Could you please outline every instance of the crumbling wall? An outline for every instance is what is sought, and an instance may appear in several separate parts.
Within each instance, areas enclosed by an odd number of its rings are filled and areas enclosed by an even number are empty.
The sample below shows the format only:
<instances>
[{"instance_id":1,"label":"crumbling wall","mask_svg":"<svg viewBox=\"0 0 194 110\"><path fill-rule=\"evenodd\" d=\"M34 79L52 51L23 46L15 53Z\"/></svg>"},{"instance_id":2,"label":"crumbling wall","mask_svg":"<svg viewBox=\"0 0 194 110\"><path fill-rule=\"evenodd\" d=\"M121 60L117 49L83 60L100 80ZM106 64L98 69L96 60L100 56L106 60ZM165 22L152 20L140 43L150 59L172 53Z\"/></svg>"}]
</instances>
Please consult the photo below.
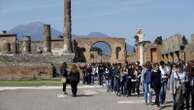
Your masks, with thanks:
<instances>
[{"instance_id":1,"label":"crumbling wall","mask_svg":"<svg viewBox=\"0 0 194 110\"><path fill-rule=\"evenodd\" d=\"M0 80L21 80L38 79L51 79L53 74L53 66L49 64L28 64L25 63L21 64L0 64Z\"/></svg>"}]
</instances>

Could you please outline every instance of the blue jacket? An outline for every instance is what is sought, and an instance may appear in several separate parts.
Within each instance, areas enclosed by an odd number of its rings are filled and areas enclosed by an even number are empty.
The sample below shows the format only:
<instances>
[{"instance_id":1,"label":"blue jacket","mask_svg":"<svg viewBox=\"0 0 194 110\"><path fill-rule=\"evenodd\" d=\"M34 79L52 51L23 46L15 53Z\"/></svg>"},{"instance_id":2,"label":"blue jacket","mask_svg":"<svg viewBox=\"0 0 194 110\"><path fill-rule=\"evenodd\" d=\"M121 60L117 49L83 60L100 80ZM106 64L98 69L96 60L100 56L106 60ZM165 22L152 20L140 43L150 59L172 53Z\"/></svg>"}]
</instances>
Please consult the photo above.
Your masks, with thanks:
<instances>
[{"instance_id":1,"label":"blue jacket","mask_svg":"<svg viewBox=\"0 0 194 110\"><path fill-rule=\"evenodd\" d=\"M143 83L151 83L151 70L146 70L146 71L143 76L144 80L143 79Z\"/></svg>"}]
</instances>

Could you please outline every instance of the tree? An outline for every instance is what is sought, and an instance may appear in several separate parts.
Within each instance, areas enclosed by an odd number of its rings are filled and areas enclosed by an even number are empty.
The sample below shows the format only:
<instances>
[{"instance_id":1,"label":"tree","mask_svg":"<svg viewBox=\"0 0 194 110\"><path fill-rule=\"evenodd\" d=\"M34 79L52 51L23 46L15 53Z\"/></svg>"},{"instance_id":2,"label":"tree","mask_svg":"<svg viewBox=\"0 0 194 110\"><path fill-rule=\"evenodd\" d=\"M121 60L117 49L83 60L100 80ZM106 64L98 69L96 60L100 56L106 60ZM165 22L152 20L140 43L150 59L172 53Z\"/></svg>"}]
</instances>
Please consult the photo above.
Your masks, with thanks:
<instances>
[{"instance_id":1,"label":"tree","mask_svg":"<svg viewBox=\"0 0 194 110\"><path fill-rule=\"evenodd\" d=\"M159 36L154 40L154 44L155 43L159 45L162 45L163 40L162 37L163 36Z\"/></svg>"},{"instance_id":2,"label":"tree","mask_svg":"<svg viewBox=\"0 0 194 110\"><path fill-rule=\"evenodd\" d=\"M93 47L92 46L91 51L95 51L100 55L104 54L103 53L102 49L98 47Z\"/></svg>"},{"instance_id":3,"label":"tree","mask_svg":"<svg viewBox=\"0 0 194 110\"><path fill-rule=\"evenodd\" d=\"M188 42L187 38L183 35L182 39L183 45L187 45L188 43Z\"/></svg>"}]
</instances>

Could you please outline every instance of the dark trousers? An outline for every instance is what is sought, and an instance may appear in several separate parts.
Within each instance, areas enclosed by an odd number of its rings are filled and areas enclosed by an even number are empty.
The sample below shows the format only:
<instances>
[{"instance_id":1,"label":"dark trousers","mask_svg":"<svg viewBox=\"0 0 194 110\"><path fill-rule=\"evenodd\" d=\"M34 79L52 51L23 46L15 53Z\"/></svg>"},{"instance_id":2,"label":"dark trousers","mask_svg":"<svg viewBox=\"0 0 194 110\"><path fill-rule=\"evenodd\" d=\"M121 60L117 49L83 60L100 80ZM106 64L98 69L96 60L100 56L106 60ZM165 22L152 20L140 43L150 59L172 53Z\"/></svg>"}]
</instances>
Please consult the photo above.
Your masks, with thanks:
<instances>
[{"instance_id":1,"label":"dark trousers","mask_svg":"<svg viewBox=\"0 0 194 110\"><path fill-rule=\"evenodd\" d=\"M192 99L191 104L192 109L190 110L194 110L194 86L192 86L191 89L191 95Z\"/></svg>"},{"instance_id":2,"label":"dark trousers","mask_svg":"<svg viewBox=\"0 0 194 110\"><path fill-rule=\"evenodd\" d=\"M72 81L71 84L72 95L75 96L77 95L77 88L78 82L76 81Z\"/></svg>"},{"instance_id":3,"label":"dark trousers","mask_svg":"<svg viewBox=\"0 0 194 110\"><path fill-rule=\"evenodd\" d=\"M132 81L132 93L135 93L136 91L136 81Z\"/></svg>"},{"instance_id":4,"label":"dark trousers","mask_svg":"<svg viewBox=\"0 0 194 110\"><path fill-rule=\"evenodd\" d=\"M63 92L66 92L66 83L63 83Z\"/></svg>"},{"instance_id":5,"label":"dark trousers","mask_svg":"<svg viewBox=\"0 0 194 110\"><path fill-rule=\"evenodd\" d=\"M156 86L154 87L153 88L156 96L155 99L155 103L159 108L160 104L159 97L161 88L159 85L158 87Z\"/></svg>"},{"instance_id":6,"label":"dark trousers","mask_svg":"<svg viewBox=\"0 0 194 110\"><path fill-rule=\"evenodd\" d=\"M189 110L190 106L190 99L191 89L189 85L187 83L185 96L186 104L186 109Z\"/></svg>"},{"instance_id":7,"label":"dark trousers","mask_svg":"<svg viewBox=\"0 0 194 110\"><path fill-rule=\"evenodd\" d=\"M99 85L103 85L103 75L101 73L99 76Z\"/></svg>"},{"instance_id":8,"label":"dark trousers","mask_svg":"<svg viewBox=\"0 0 194 110\"><path fill-rule=\"evenodd\" d=\"M137 94L140 95L140 81L139 79L136 83L136 88L135 86Z\"/></svg>"}]
</instances>

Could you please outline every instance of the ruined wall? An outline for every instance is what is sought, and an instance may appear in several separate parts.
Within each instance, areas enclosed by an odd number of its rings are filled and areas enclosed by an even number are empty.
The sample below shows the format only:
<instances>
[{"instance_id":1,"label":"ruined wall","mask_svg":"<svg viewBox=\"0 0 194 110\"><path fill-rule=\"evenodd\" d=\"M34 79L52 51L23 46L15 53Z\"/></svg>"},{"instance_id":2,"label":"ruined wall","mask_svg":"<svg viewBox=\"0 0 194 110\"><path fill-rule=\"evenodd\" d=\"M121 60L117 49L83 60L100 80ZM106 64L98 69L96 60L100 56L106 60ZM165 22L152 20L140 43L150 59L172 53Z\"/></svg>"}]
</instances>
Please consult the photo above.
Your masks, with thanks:
<instances>
[{"instance_id":1,"label":"ruined wall","mask_svg":"<svg viewBox=\"0 0 194 110\"><path fill-rule=\"evenodd\" d=\"M126 52L125 39L123 38L113 38L115 37L107 38L97 38L94 37L90 38L78 38L74 39L74 47L76 48L75 55L76 58L80 60L76 62L88 62L88 63L92 62L90 51L91 47L95 44L99 42L102 42L108 45L111 49L111 58L110 58L112 63L124 63L126 60ZM118 59L116 56L117 48L121 48L120 49L118 53Z\"/></svg>"},{"instance_id":2,"label":"ruined wall","mask_svg":"<svg viewBox=\"0 0 194 110\"><path fill-rule=\"evenodd\" d=\"M51 48L53 55L59 55L63 54L64 50L63 46L64 48L64 40L62 39L53 39L52 42L52 47Z\"/></svg>"},{"instance_id":3,"label":"ruined wall","mask_svg":"<svg viewBox=\"0 0 194 110\"><path fill-rule=\"evenodd\" d=\"M152 43L150 44L146 44L144 47L144 63L148 61L154 63L159 63L161 60L160 45L159 45Z\"/></svg>"},{"instance_id":4,"label":"ruined wall","mask_svg":"<svg viewBox=\"0 0 194 110\"><path fill-rule=\"evenodd\" d=\"M24 63L24 64L15 65L11 64L0 64L0 80L19 80L23 79L21 80L34 79L51 79L53 74L53 67L49 64L27 64Z\"/></svg>"},{"instance_id":5,"label":"ruined wall","mask_svg":"<svg viewBox=\"0 0 194 110\"><path fill-rule=\"evenodd\" d=\"M16 53L17 47L16 46L17 38L15 34L0 34L0 52L1 54L4 49L3 48L5 44L5 43L9 43L10 45L10 53Z\"/></svg>"}]
</instances>

